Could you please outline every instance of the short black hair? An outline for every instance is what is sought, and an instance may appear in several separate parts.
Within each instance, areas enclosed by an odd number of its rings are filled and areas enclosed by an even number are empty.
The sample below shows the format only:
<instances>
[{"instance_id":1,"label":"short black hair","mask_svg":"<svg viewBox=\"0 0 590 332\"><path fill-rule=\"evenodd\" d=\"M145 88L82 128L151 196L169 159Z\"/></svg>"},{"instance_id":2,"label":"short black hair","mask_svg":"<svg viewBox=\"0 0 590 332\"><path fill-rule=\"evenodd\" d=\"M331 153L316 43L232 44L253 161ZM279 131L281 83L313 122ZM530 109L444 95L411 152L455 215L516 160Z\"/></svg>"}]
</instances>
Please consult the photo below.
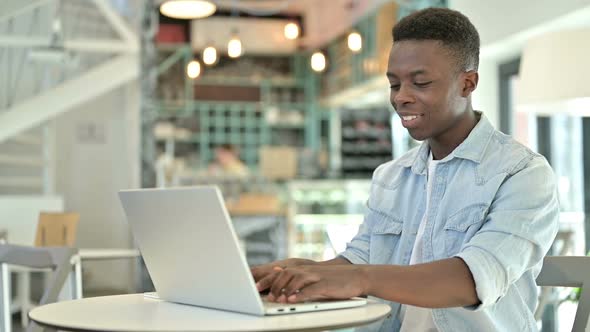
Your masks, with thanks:
<instances>
[{"instance_id":1,"label":"short black hair","mask_svg":"<svg viewBox=\"0 0 590 332\"><path fill-rule=\"evenodd\" d=\"M446 8L427 8L415 12L401 19L392 29L393 42L407 40L434 40L439 41L449 50L451 55L456 58L458 64L461 70L477 70L479 63L480 39L477 30L467 17L460 12Z\"/></svg>"}]
</instances>

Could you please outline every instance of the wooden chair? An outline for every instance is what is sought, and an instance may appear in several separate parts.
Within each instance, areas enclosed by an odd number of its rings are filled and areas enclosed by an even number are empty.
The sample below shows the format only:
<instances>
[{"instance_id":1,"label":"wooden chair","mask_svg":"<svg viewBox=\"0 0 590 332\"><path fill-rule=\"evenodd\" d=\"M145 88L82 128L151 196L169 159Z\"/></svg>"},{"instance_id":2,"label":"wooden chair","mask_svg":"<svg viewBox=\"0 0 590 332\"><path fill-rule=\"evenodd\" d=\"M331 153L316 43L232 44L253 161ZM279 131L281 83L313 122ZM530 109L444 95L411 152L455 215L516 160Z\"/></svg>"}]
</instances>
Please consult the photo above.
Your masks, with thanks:
<instances>
[{"instance_id":1,"label":"wooden chair","mask_svg":"<svg viewBox=\"0 0 590 332\"><path fill-rule=\"evenodd\" d=\"M48 247L59 246L74 247L76 239L76 234L80 216L78 213L54 213L42 212L40 215L37 227L36 236L34 245L37 247Z\"/></svg>"},{"instance_id":2,"label":"wooden chair","mask_svg":"<svg viewBox=\"0 0 590 332\"><path fill-rule=\"evenodd\" d=\"M36 270L49 270L53 272L45 289L42 297L40 301L40 305L56 302L60 292L71 270L70 262L72 257L78 250L74 248L64 247L40 248L12 245L4 245L0 246L0 320L0 331L10 331L11 327L11 320L8 300L10 292L10 275L8 266L18 266ZM28 332L39 331L44 330L35 324L29 324L27 328ZM23 313L25 316L28 312Z\"/></svg>"},{"instance_id":3,"label":"wooden chair","mask_svg":"<svg viewBox=\"0 0 590 332\"><path fill-rule=\"evenodd\" d=\"M36 247L75 247L77 228L80 217L79 213L41 212L38 221L34 245ZM28 311L35 306L31 301L30 286L30 272L39 271L31 267L21 266L16 266L11 268L11 272L16 272L18 289L17 295L14 301L12 301L11 312L21 312L21 325L25 328L28 324Z\"/></svg>"}]
</instances>

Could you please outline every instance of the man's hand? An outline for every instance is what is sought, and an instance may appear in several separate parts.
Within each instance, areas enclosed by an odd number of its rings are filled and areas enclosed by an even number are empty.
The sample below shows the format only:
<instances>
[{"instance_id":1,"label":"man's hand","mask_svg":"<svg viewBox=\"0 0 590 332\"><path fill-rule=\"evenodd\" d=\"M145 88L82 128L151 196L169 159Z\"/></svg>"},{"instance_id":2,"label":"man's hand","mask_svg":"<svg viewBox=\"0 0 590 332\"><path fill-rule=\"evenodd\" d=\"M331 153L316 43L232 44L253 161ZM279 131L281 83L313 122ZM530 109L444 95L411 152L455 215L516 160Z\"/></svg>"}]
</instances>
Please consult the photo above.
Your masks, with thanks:
<instances>
[{"instance_id":1,"label":"man's hand","mask_svg":"<svg viewBox=\"0 0 590 332\"><path fill-rule=\"evenodd\" d=\"M277 261L267 264L256 266L251 268L251 272L255 280L258 291L261 292L269 289L273 282L276 277L282 270L286 268L299 266L316 264L317 263L311 260L294 258L290 258L285 260Z\"/></svg>"},{"instance_id":2,"label":"man's hand","mask_svg":"<svg viewBox=\"0 0 590 332\"><path fill-rule=\"evenodd\" d=\"M314 265L303 265L299 266L275 269L270 288L269 301L274 301L284 303L293 303L316 300L335 299L347 299L366 294L367 286L367 279L362 266L348 265L331 265L326 266Z\"/></svg>"},{"instance_id":3,"label":"man's hand","mask_svg":"<svg viewBox=\"0 0 590 332\"><path fill-rule=\"evenodd\" d=\"M369 295L395 302L429 308L461 307L475 305L479 303L475 287L475 283L468 267L460 258L455 257L432 262L407 266L391 265L351 265L341 258L312 265L287 266L283 268L278 266L268 275L258 282L266 289L270 288L269 301L285 303L293 303L317 300L334 299L346 299L357 296Z\"/></svg>"}]
</instances>

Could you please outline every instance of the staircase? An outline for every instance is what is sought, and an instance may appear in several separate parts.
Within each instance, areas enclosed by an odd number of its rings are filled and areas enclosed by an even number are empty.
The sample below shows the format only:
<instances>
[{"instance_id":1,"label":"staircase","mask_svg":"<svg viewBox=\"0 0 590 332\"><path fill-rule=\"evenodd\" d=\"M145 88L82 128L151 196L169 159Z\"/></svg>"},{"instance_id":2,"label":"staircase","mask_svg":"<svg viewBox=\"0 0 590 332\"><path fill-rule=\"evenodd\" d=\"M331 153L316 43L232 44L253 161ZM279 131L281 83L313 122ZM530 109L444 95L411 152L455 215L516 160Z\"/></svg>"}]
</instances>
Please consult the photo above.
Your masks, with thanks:
<instances>
[{"instance_id":1,"label":"staircase","mask_svg":"<svg viewBox=\"0 0 590 332\"><path fill-rule=\"evenodd\" d=\"M40 127L26 132L13 137L0 144L0 195L30 195L51 194L53 187L50 175L52 162L49 157L49 144L44 144L44 138L49 129L46 127Z\"/></svg>"},{"instance_id":2,"label":"staircase","mask_svg":"<svg viewBox=\"0 0 590 332\"><path fill-rule=\"evenodd\" d=\"M55 136L51 129L52 119L82 104L137 78L139 74L139 43L135 33L123 16L137 17L142 2L127 2L103 0L0 0L0 74L0 155L0 195L50 195L54 192L53 168L55 163L52 159ZM61 53L66 55L67 62L54 55Z\"/></svg>"}]
</instances>

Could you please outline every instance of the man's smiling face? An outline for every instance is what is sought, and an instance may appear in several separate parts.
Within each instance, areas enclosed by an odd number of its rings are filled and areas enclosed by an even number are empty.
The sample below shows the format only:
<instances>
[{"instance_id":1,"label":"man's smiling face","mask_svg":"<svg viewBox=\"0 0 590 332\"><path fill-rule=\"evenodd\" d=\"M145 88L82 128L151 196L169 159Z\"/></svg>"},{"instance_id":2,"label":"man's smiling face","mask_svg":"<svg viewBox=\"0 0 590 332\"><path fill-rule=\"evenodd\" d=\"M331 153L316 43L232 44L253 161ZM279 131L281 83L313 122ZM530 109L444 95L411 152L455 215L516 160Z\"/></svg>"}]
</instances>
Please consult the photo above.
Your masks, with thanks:
<instances>
[{"instance_id":1,"label":"man's smiling face","mask_svg":"<svg viewBox=\"0 0 590 332\"><path fill-rule=\"evenodd\" d=\"M441 42L433 40L406 40L395 42L390 53L387 75L391 87L390 92L390 101L401 119L403 125L414 139L421 140L442 138L441 136L453 135L453 130L465 113L468 100L467 99L472 90L466 89L467 79L466 75L478 74L474 72L462 72L458 67L456 60Z\"/></svg>"}]
</instances>

